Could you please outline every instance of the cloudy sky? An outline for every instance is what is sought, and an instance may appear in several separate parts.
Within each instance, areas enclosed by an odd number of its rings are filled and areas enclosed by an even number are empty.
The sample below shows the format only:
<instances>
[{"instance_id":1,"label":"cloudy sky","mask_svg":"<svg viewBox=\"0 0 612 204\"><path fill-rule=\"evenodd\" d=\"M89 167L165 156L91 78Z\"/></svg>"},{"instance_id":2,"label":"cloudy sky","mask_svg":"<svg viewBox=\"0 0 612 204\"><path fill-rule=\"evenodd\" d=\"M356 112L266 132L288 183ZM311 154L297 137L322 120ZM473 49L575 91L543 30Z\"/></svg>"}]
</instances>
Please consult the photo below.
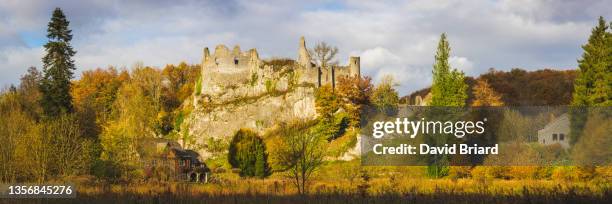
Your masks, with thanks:
<instances>
[{"instance_id":1,"label":"cloudy sky","mask_svg":"<svg viewBox=\"0 0 612 204\"><path fill-rule=\"evenodd\" d=\"M503 70L519 67L531 70L546 68L563 69L574 69L581 54L581 45L585 43L599 15L612 19L612 2L608 0L521 0L379 1L312 1L198 0L176 0L172 1L152 0L56 0L52 1L34 0L0 0L0 85L14 84L30 65L41 68L42 46L46 41L46 26L54 7L61 7L70 20L74 36L73 45L78 52L75 57L79 75L82 70L112 66L129 68L137 62L159 67L180 62L199 63L203 47L213 47L218 44L240 45L243 50L256 47L262 57L296 57L299 37L304 35L310 47L318 41L325 41L340 48L339 61L344 64L351 55L361 56L362 72L377 79L387 74L393 75L400 83L399 91L403 94L428 86L431 80L431 69L439 36L443 31L448 34L452 49L451 64L469 75L477 75L492 67Z\"/></svg>"}]
</instances>

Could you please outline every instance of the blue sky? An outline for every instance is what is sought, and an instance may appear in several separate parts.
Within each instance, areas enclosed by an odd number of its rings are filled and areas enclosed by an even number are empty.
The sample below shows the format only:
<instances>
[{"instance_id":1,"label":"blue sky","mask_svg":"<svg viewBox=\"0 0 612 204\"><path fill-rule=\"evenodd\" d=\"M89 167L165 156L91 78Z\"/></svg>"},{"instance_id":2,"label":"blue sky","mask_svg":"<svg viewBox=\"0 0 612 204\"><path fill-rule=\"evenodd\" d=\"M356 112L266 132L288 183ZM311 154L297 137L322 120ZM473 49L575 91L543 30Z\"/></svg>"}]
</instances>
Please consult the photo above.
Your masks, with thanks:
<instances>
[{"instance_id":1,"label":"blue sky","mask_svg":"<svg viewBox=\"0 0 612 204\"><path fill-rule=\"evenodd\" d=\"M320 40L338 46L340 51L338 60L344 64L351 55L362 56L362 72L377 80L386 75L393 75L400 84L399 91L403 94L426 87L431 81L431 69L437 42L442 31L448 34L452 49L451 64L469 75L477 75L492 67L502 70L518 67L530 70L546 68L573 69L582 52L580 46L585 43L599 15L611 19L612 2L603 0L568 1L536 0L451 0L447 1L429 0L403 1L285 1L211 0L207 1L187 0L168 1L156 0L92 0L88 1L72 0L40 1L36 0L0 0L0 86L16 83L29 66L41 68L42 46L46 41L46 26L54 7L61 7L70 20L74 36L73 45L76 50L77 78L82 70L111 66L129 68L138 62L157 67L182 62L199 63L203 47L214 47L218 44L240 45L243 50L256 47L262 57L297 57L298 38L303 35L310 47Z\"/></svg>"}]
</instances>

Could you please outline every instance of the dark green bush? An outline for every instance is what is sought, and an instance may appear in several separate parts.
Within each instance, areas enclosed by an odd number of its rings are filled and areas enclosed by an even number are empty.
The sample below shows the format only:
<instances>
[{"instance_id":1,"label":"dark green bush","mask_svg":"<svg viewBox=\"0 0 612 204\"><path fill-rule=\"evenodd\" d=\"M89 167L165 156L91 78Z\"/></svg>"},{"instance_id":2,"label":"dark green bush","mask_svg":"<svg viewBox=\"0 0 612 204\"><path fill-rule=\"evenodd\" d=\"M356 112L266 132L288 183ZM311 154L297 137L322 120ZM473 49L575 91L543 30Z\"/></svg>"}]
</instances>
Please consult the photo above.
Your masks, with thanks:
<instances>
[{"instance_id":1,"label":"dark green bush","mask_svg":"<svg viewBox=\"0 0 612 204\"><path fill-rule=\"evenodd\" d=\"M234 136L229 147L228 160L232 167L240 169L240 176L247 177L256 177L263 178L269 176L271 172L267 160L268 155L263 140L254 131L247 129L240 129Z\"/></svg>"}]
</instances>

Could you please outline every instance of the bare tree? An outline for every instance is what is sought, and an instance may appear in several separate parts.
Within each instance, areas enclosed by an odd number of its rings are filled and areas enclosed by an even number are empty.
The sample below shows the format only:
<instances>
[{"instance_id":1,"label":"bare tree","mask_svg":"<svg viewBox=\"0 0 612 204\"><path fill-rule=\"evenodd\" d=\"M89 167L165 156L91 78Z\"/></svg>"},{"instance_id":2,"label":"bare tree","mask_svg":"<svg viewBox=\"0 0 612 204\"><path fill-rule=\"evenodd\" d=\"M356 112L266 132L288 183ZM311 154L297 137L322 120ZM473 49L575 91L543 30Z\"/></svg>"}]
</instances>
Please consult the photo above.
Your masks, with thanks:
<instances>
[{"instance_id":1,"label":"bare tree","mask_svg":"<svg viewBox=\"0 0 612 204\"><path fill-rule=\"evenodd\" d=\"M324 68L330 65L334 65L337 64L337 61L333 61L335 57L338 52L338 48L337 47L333 47L325 42L318 42L315 47L314 50L309 50L310 54L313 58L316 64L323 68Z\"/></svg>"},{"instance_id":2,"label":"bare tree","mask_svg":"<svg viewBox=\"0 0 612 204\"><path fill-rule=\"evenodd\" d=\"M278 152L279 164L288 171L288 174L300 194L306 194L310 180L314 172L320 168L323 163L324 151L324 139L317 134L309 131L304 131L304 129L296 128L286 132L289 134L283 136L283 148Z\"/></svg>"}]
</instances>

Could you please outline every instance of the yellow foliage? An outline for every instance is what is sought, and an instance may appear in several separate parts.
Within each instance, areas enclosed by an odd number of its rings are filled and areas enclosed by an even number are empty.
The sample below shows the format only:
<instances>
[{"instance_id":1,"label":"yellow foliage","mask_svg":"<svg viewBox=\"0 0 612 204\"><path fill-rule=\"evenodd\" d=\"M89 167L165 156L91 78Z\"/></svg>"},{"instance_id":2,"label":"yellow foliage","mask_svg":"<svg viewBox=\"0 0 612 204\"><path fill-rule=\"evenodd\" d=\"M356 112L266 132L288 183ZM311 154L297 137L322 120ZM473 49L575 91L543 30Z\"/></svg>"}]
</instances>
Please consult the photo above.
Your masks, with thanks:
<instances>
[{"instance_id":1,"label":"yellow foliage","mask_svg":"<svg viewBox=\"0 0 612 204\"><path fill-rule=\"evenodd\" d=\"M473 89L474 101L472 102L472 106L503 106L504 104L502 100L500 95L492 89L487 81L483 79L478 79L480 80L477 80L476 84Z\"/></svg>"},{"instance_id":2,"label":"yellow foliage","mask_svg":"<svg viewBox=\"0 0 612 204\"><path fill-rule=\"evenodd\" d=\"M537 178L538 173L540 167L536 166L511 166L513 167L509 167L508 175L510 178L517 179L533 179Z\"/></svg>"}]
</instances>

